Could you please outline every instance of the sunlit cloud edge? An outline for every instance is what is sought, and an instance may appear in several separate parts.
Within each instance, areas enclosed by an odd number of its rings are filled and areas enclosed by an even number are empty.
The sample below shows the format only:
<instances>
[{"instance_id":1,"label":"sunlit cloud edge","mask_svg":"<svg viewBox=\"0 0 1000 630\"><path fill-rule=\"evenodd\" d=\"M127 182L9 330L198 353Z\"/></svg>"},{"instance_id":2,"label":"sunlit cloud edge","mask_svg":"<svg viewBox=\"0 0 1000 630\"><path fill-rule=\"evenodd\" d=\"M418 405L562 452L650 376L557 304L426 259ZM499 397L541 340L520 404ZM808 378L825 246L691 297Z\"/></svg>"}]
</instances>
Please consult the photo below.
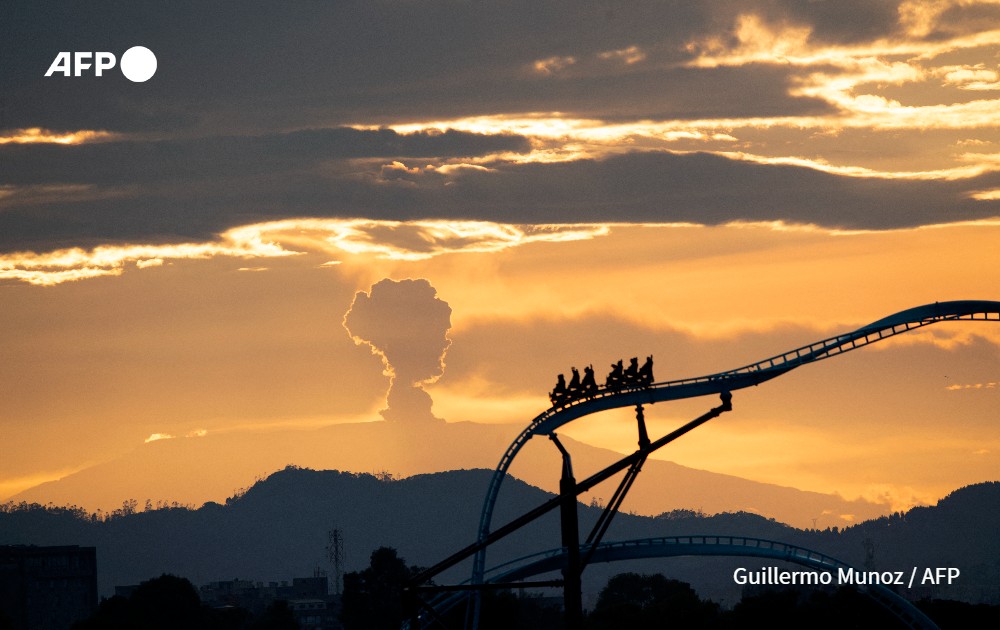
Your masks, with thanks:
<instances>
[{"instance_id":1,"label":"sunlit cloud edge","mask_svg":"<svg viewBox=\"0 0 1000 630\"><path fill-rule=\"evenodd\" d=\"M417 262L448 254L493 253L532 243L555 243L581 241L603 237L618 229L705 229L708 225L682 222L666 223L644 222L510 224L485 221L459 221L439 220L393 221L369 219L330 219L302 218L266 222L235 227L222 233L216 241L202 243L102 245L91 249L71 248L39 253L27 251L0 255L0 278L44 287L91 278L122 275L131 265L138 270L161 267L179 260L203 260L220 257L254 260L302 255L311 252L340 257L323 263L321 267L334 268L346 258L363 257L400 262ZM882 230L845 230L812 224L781 221L730 221L714 227L733 229L762 229L774 232L813 233L832 237L949 228L1000 227L1000 217L991 219L946 223ZM240 271L267 271L263 265L242 265ZM419 249L407 244L407 240L421 244Z\"/></svg>"}]
</instances>

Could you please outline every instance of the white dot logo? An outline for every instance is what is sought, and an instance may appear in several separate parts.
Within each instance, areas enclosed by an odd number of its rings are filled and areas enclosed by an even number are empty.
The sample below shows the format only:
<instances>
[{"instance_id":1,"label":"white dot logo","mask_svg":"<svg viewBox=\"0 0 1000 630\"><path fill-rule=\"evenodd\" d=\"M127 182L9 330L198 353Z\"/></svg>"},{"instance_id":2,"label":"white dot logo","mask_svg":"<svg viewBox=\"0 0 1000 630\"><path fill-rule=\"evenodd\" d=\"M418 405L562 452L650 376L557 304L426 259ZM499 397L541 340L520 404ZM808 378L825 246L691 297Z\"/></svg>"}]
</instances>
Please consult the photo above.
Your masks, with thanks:
<instances>
[{"instance_id":1,"label":"white dot logo","mask_svg":"<svg viewBox=\"0 0 1000 630\"><path fill-rule=\"evenodd\" d=\"M157 61L153 52L147 48L142 46L135 46L125 51L120 60L120 69L127 79L133 82L145 82L153 76L157 68Z\"/></svg>"}]
</instances>

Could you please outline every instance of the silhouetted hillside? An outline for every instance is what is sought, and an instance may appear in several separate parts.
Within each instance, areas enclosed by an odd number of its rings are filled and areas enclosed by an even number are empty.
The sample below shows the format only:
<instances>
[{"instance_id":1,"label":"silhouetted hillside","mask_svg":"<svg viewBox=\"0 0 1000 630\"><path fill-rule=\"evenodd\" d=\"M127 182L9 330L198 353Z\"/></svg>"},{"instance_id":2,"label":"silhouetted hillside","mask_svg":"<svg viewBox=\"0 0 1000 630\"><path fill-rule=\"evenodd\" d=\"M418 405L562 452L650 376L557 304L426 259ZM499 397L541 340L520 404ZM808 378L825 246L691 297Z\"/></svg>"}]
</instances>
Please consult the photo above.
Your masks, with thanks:
<instances>
[{"instance_id":1,"label":"silhouetted hillside","mask_svg":"<svg viewBox=\"0 0 1000 630\"><path fill-rule=\"evenodd\" d=\"M842 535L843 560L861 565L865 559L865 540L872 551L875 568L892 566L907 567L958 567L963 573L955 584L940 591L922 588L919 593L966 601L995 603L1000 601L1000 531L1000 482L985 482L956 490L932 507L922 507L865 522L845 530Z\"/></svg>"},{"instance_id":2,"label":"silhouetted hillside","mask_svg":"<svg viewBox=\"0 0 1000 630\"><path fill-rule=\"evenodd\" d=\"M316 568L330 569L325 550L330 529L339 528L346 545L346 571L363 569L372 550L383 545L394 547L413 565L430 565L474 540L482 501L492 471L469 470L423 475L397 480L372 475L288 468L266 478L224 504L210 503L196 510L179 508L142 511L101 519L68 509L8 505L0 517L0 544L73 544L97 546L100 591L108 595L115 585L133 584L165 572L187 577L196 584L222 579L283 580L310 574ZM1000 602L1000 547L995 534L1000 528L1000 484L990 483L962 488L937 505L878 519L843 530L800 530L748 512L703 516L690 511L675 511L656 518L622 514L616 518L605 540L700 534L748 536L796 544L825 553L861 567L868 561L877 570L895 570L943 566L959 567L963 575L952 588L924 589L918 593L970 601ZM592 597L610 575L626 570L660 572L692 583L704 596L733 603L741 592L731 579L734 567L758 568L777 564L764 559L688 557L591 566L585 573L585 587ZM490 551L490 565L559 545L557 513L553 512ZM511 477L503 487L494 520L496 527L553 496ZM601 510L580 504L581 530L585 536ZM459 581L468 576L467 563L442 578ZM866 559L866 540L873 553Z\"/></svg>"},{"instance_id":3,"label":"silhouetted hillside","mask_svg":"<svg viewBox=\"0 0 1000 630\"><path fill-rule=\"evenodd\" d=\"M207 501L222 501L235 490L290 463L307 468L372 472L386 470L399 477L452 470L494 467L521 427L510 425L485 425L468 422L429 424L370 422L331 426L316 430L221 434L152 441L119 458L87 468L59 480L38 485L12 498L16 501L83 505L88 509L114 510L126 500L167 499L199 505ZM889 513L889 505L858 499L848 500L835 494L807 491L683 466L672 462L649 459L629 495L627 508L649 515L675 509L701 509L709 513L747 510L804 528L818 518L820 527L851 524L839 515L852 515L857 521ZM557 452L543 440L536 440L521 451L511 473L537 487L557 491L560 465ZM581 479L622 457L616 452L584 444L563 435L563 442L573 455L574 470ZM595 490L605 501L614 488L606 483Z\"/></svg>"}]
</instances>

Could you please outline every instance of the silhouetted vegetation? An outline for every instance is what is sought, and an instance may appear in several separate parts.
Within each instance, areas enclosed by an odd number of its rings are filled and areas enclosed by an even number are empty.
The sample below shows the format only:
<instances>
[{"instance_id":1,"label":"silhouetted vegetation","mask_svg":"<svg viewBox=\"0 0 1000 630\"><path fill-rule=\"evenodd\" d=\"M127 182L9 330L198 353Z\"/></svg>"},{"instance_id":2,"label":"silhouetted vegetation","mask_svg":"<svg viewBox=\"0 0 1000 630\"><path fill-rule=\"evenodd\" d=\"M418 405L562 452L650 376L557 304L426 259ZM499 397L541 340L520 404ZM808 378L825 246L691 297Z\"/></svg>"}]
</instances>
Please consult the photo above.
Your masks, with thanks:
<instances>
[{"instance_id":1,"label":"silhouetted vegetation","mask_svg":"<svg viewBox=\"0 0 1000 630\"><path fill-rule=\"evenodd\" d=\"M814 630L840 630L844 628L883 628L887 630L906 627L902 622L873 600L851 587L833 589L805 587L799 589L768 590L752 595L746 596L731 609L721 615L719 628L732 629L764 627L774 630L799 630L803 628Z\"/></svg>"},{"instance_id":2,"label":"silhouetted vegetation","mask_svg":"<svg viewBox=\"0 0 1000 630\"><path fill-rule=\"evenodd\" d=\"M185 578L164 574L159 577L143 582L127 597L118 595L103 600L93 615L89 618L73 625L73 630L175 630L181 628L188 630L296 630L299 626L286 602L280 601L274 602L259 618L255 618L247 611L239 608L213 609L203 605L194 586Z\"/></svg>"},{"instance_id":3,"label":"silhouetted vegetation","mask_svg":"<svg viewBox=\"0 0 1000 630\"><path fill-rule=\"evenodd\" d=\"M612 577L601 591L597 602L587 621L587 627L593 630L628 628L638 630L660 628L667 624L672 628L709 628L716 627L719 615L719 606L713 602L701 600L689 584L667 578L661 574L622 573Z\"/></svg>"},{"instance_id":4,"label":"silhouetted vegetation","mask_svg":"<svg viewBox=\"0 0 1000 630\"><path fill-rule=\"evenodd\" d=\"M202 583L221 576L289 578L284 566L308 572L325 553L330 522L336 520L346 542L345 571L362 569L370 551L389 541L405 557L429 564L449 554L475 534L483 495L493 471L473 470L424 475L391 481L378 479L375 475L287 468L259 482L226 505L211 502L194 511L150 502L151 510L128 505L98 518L79 508L21 503L0 504L0 528L5 544L53 545L73 544L97 547L99 560L98 591L107 594L117 585L133 584L168 569ZM756 514L736 513L702 516L696 511L675 510L659 518L618 516L609 535L621 539L692 534L753 537L789 543L824 553L855 566L884 570L953 566L961 569L961 577L952 585L914 584L905 596L993 604L1000 602L1000 485L986 482L958 490L936 505L865 522L833 532L792 528ZM734 568L747 560L686 557L667 560L671 576L689 583L705 598L732 603L740 598L740 588L730 578ZM557 516L530 532L513 534L490 554L490 563L499 563L531 551L560 545ZM495 521L504 523L552 496L511 477L506 483ZM590 580L606 581L613 573L627 569L608 564L596 564L587 569ZM598 509L580 505L581 530L597 519Z\"/></svg>"},{"instance_id":5,"label":"silhouetted vegetation","mask_svg":"<svg viewBox=\"0 0 1000 630\"><path fill-rule=\"evenodd\" d=\"M933 600L922 600L916 604L923 612L933 619L942 630L963 630L973 628L1000 628L1000 606L983 604L972 604L956 601L935 599Z\"/></svg>"},{"instance_id":6,"label":"silhouetted vegetation","mask_svg":"<svg viewBox=\"0 0 1000 630\"><path fill-rule=\"evenodd\" d=\"M341 619L346 630L394 630L398 629L404 617L403 602L403 588L407 581L421 570L416 567L408 567L403 559L398 556L396 550L388 547L380 547L371 554L369 567L363 571L346 573L344 579Z\"/></svg>"},{"instance_id":7,"label":"silhouetted vegetation","mask_svg":"<svg viewBox=\"0 0 1000 630\"><path fill-rule=\"evenodd\" d=\"M193 504L185 504L175 501L158 500L154 503L151 499L146 499L143 510L138 510L138 500L134 499L123 500L122 507L108 512L99 509L90 513L83 508L75 505L69 506L57 506L51 503L45 504L22 502L8 502L0 504L0 514L30 514L69 518L84 522L99 523L132 516L141 512L149 512L173 510L184 510L191 511L195 509Z\"/></svg>"},{"instance_id":8,"label":"silhouetted vegetation","mask_svg":"<svg viewBox=\"0 0 1000 630\"><path fill-rule=\"evenodd\" d=\"M194 628L214 628L211 610L202 606L196 589L187 579L165 574L159 577L141 583L129 597L117 596L102 601L94 615L89 619L74 625L74 630L85 630L139 628L147 628L151 630L166 630L179 627Z\"/></svg>"},{"instance_id":9,"label":"silhouetted vegetation","mask_svg":"<svg viewBox=\"0 0 1000 630\"><path fill-rule=\"evenodd\" d=\"M713 602L702 600L688 584L658 574L650 575L625 573L613 576L601 592L597 604L587 619L587 630L660 628L730 630L749 628L767 628L771 630L839 630L843 628L903 628L907 625L865 594L853 587L819 587L763 588L747 594L730 610L722 610ZM947 600L923 600L917 605L944 630L963 630L971 628L1000 628L1000 606L966 603ZM539 628L552 626L516 625L511 627Z\"/></svg>"},{"instance_id":10,"label":"silhouetted vegetation","mask_svg":"<svg viewBox=\"0 0 1000 630\"><path fill-rule=\"evenodd\" d=\"M509 591L488 591L483 593L480 630L504 630L514 628L529 630L554 630L563 626L563 614L561 606L561 598L544 598L540 596L521 593L517 594Z\"/></svg>"},{"instance_id":11,"label":"silhouetted vegetation","mask_svg":"<svg viewBox=\"0 0 1000 630\"><path fill-rule=\"evenodd\" d=\"M520 591L516 592L508 590L485 590L481 594L480 630L557 630L563 627L564 621L561 595L545 597ZM440 620L446 628L463 628L469 611L467 603L463 603L442 614Z\"/></svg>"}]
</instances>

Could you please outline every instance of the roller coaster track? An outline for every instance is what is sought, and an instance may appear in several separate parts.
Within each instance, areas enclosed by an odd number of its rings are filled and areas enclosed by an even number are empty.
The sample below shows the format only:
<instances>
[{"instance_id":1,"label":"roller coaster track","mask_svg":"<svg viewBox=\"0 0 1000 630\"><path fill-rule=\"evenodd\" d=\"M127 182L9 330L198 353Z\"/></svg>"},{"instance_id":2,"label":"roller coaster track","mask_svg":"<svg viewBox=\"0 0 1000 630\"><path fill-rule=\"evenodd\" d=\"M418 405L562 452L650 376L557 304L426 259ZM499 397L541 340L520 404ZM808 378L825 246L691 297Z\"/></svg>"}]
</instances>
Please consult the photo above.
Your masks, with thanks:
<instances>
[{"instance_id":1,"label":"roller coaster track","mask_svg":"<svg viewBox=\"0 0 1000 630\"><path fill-rule=\"evenodd\" d=\"M836 356L900 334L939 322L952 321L1000 321L1000 301L950 301L919 306L896 313L850 332L832 337L738 368L705 376L655 383L647 387L616 389L601 388L593 395L551 407L537 416L514 440L502 457L492 477L482 509L478 540L482 541L489 535L494 507L504 478L519 451L534 436L551 434L560 427L576 419L600 411L722 393L757 385L786 373L800 366ZM475 555L472 583L483 583L486 555L484 548Z\"/></svg>"},{"instance_id":2,"label":"roller coaster track","mask_svg":"<svg viewBox=\"0 0 1000 630\"><path fill-rule=\"evenodd\" d=\"M764 558L795 563L818 571L833 573L832 583L838 583L840 573L855 575L861 573L846 563L821 553L797 546L770 540L748 537L711 535L662 537L603 543L594 550L591 562L608 562L633 559L695 555L700 556L736 556ZM486 582L507 583L561 569L566 562L565 549L559 548L517 559L494 568ZM938 629L937 625L910 602L881 584L856 584L859 590L887 609L908 627L917 630ZM584 553L590 550L585 546L580 551ZM437 608L443 612L444 605Z\"/></svg>"},{"instance_id":3,"label":"roller coaster track","mask_svg":"<svg viewBox=\"0 0 1000 630\"><path fill-rule=\"evenodd\" d=\"M860 573L850 565L827 555L802 547L776 541L751 537L716 535L690 535L686 536L660 537L601 543L594 550L590 563L640 559L691 556L756 557L798 564L817 571L833 573L838 578L832 578L830 583L839 583L840 571L854 575ZM542 574L562 569L566 561L566 549L556 548L509 561L491 568L484 579L484 583L507 584ZM938 626L907 599L880 584L855 584L858 590L882 606L908 627L917 630L937 630ZM436 614L442 615L465 600L466 593L443 594L432 604ZM589 553L590 545L582 545L581 554Z\"/></svg>"}]
</instances>

